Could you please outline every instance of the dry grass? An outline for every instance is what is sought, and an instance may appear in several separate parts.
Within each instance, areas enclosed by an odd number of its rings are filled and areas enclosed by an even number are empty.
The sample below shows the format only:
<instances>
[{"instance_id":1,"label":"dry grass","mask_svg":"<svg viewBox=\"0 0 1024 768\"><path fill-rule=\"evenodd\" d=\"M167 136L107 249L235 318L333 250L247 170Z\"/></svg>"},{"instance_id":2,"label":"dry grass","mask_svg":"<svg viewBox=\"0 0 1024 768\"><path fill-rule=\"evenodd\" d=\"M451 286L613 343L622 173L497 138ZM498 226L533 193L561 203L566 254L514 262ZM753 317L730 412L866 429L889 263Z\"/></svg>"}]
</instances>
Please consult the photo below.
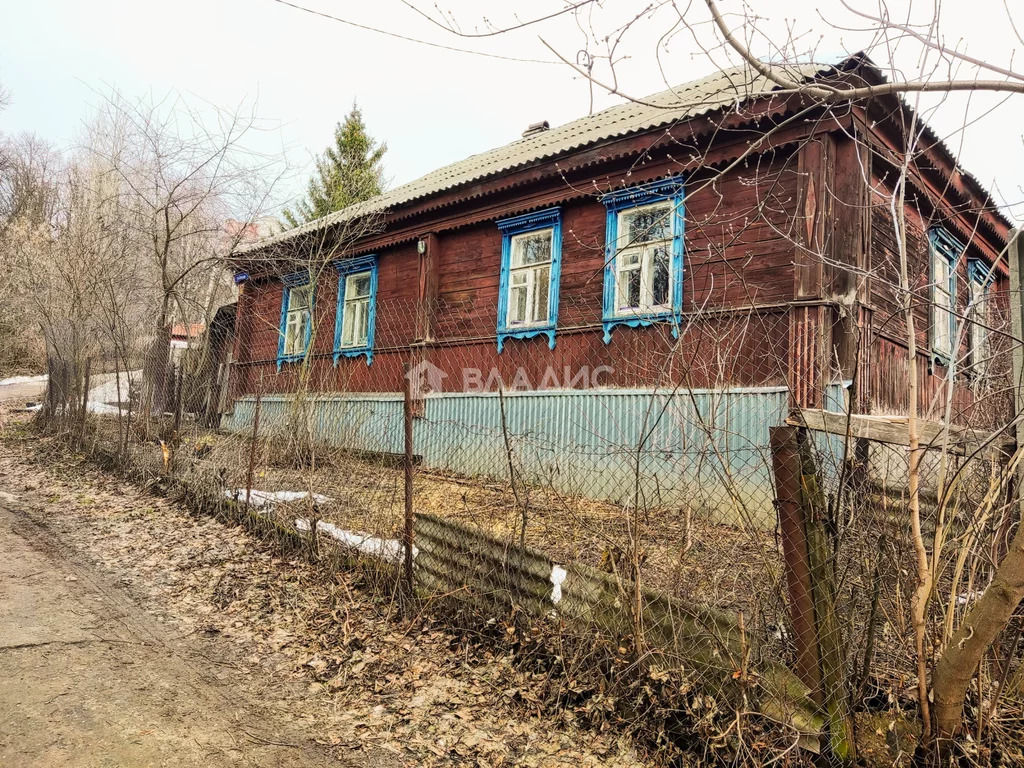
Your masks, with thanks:
<instances>
[{"instance_id":1,"label":"dry grass","mask_svg":"<svg viewBox=\"0 0 1024 768\"><path fill-rule=\"evenodd\" d=\"M564 494L548 487L518 485L514 493L510 484L489 478L468 478L417 466L414 479L413 509L474 526L493 536L511 543L519 542L526 510L525 543L561 563L578 562L611 570L629 550L631 538L640 543L641 572L647 586L696 604L745 613L748 622L757 617L774 626L781 625L780 581L782 577L782 558L774 531L739 528L710 522L704 513L676 507L647 509L635 515L622 506ZM282 446L272 440L260 447L256 458L252 488L270 491L309 491L331 499L312 510L307 502L279 505L277 511L289 524L296 517L316 517L344 529L386 538L400 538L404 516L404 473L394 460L351 455L339 450L319 449L314 468L293 466ZM226 488L246 489L251 441L239 435L207 434L186 443L178 453L178 462L198 461L207 471L222 477ZM196 457L195 445L201 445L201 458Z\"/></svg>"},{"instance_id":2,"label":"dry grass","mask_svg":"<svg viewBox=\"0 0 1024 768\"><path fill-rule=\"evenodd\" d=\"M770 634L784 624L779 585L782 559L774 532L714 524L699 510L652 508L633 514L622 506L559 493L552 488L509 484L490 478L461 477L417 467L415 477L414 509L476 527L511 544L520 540L524 507L526 511L525 543L562 563L580 562L601 568L629 549L630 541L642 542L644 584L695 604L743 613L752 634L762 638L761 651L777 661L790 661L788 640ZM913 667L908 654L906 619L911 577L904 567L907 559L902 498L875 499L850 493L842 508L850 523L843 533L842 556L836 563L839 607L853 675L853 707L862 715L902 722L912 718ZM262 490L312 491L330 499L313 507L308 501L277 505L274 515L289 525L298 517L322 519L341 528L387 538L398 537L403 519L403 473L393 457L376 457L317 449L314 462L294 462L286 444L271 438L260 443L253 466L252 488ZM244 489L247 484L251 443L247 436L195 432L181 441L175 457L175 472L186 476L199 471L228 489ZM866 677L859 678L874 586L879 587L875 642ZM1020 720L1018 706L1007 701L992 724L1002 742ZM135 463L148 463L154 476L161 471L162 451L157 443L132 446ZM96 440L111 442L111 422L101 425Z\"/></svg>"},{"instance_id":3,"label":"dry grass","mask_svg":"<svg viewBox=\"0 0 1024 768\"><path fill-rule=\"evenodd\" d=\"M245 686L245 694L282 714L344 765L421 766L459 766L573 768L580 765L638 768L645 764L628 736L612 729L602 732L584 727L584 718L572 710L548 711L545 706L547 677L522 668L513 650L477 641L423 615L398 617L386 597L362 587L360 571L334 572L251 534L240 526L192 512L181 504L153 496L110 473L100 471L55 442L11 440L0 440L0 472L11 479L10 488L31 504L35 514L69 547L128 591L173 637L194 643L181 652L195 655L194 663L214 670L231 669L231 684Z\"/></svg>"}]
</instances>

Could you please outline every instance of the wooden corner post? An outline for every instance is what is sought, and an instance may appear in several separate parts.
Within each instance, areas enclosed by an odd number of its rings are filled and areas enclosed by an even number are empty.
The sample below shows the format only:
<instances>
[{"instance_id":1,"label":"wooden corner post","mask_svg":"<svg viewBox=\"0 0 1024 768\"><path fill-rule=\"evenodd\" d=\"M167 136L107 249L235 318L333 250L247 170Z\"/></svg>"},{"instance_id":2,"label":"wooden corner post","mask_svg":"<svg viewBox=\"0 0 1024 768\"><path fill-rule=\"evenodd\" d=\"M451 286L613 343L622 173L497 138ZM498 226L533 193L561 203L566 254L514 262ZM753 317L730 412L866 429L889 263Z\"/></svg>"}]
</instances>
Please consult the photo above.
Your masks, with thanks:
<instances>
[{"instance_id":1,"label":"wooden corner post","mask_svg":"<svg viewBox=\"0 0 1024 768\"><path fill-rule=\"evenodd\" d=\"M1009 303L1012 335L1014 339L1012 357L1012 386L1014 394L1013 405L1016 425L1015 434L1017 448L1024 444L1024 421L1021 417L1024 412L1024 345L1019 341L1024 333L1024 237L1019 229L1013 229L1010 234L1007 250L1010 278L1009 290L1010 294ZM1018 469L1018 487L1024 491L1024 465ZM1018 492L1020 508L1024 513L1024 492Z\"/></svg>"}]
</instances>

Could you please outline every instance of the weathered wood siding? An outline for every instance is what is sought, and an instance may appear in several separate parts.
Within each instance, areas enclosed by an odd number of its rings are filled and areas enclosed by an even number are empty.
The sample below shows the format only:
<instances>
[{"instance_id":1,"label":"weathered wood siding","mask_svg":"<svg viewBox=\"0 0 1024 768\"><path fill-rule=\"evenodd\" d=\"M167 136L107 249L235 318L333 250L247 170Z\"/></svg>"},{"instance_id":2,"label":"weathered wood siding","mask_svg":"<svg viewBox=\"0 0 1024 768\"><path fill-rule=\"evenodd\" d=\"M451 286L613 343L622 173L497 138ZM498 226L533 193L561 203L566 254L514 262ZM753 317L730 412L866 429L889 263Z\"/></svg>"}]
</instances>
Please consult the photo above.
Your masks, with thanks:
<instances>
[{"instance_id":1,"label":"weathered wood siding","mask_svg":"<svg viewBox=\"0 0 1024 768\"><path fill-rule=\"evenodd\" d=\"M328 266L316 291L317 335L308 387L316 391L400 392L403 364L426 360L450 373L445 389L461 390L460 370L497 371L507 383L519 370L536 387L548 372L610 366L600 385L633 389L681 384L693 387L788 386L791 407L823 407L823 394L835 380L854 379L854 407L861 412L904 413L907 406L907 338L899 291L899 251L891 210L893 169L885 170L867 144L885 139L856 140L831 126L803 124L778 132L776 147L736 163L752 135L728 135L702 154L680 162L677 146L635 161L649 137L629 137L606 149L591 148L559 164L514 171L505 178L481 182L471 198L456 204L420 201L393 227L367 240L364 250L379 255L375 353L370 367L363 358L332 360L338 277ZM681 172L687 173L683 323L678 341L666 325L634 329L619 326L605 345L601 325L606 212L597 192ZM562 207L562 260L556 349L549 351L545 337L508 341L503 355L497 352L496 338L501 242L495 220L552 205ZM966 375L956 376L950 398L946 370L929 362L929 271L927 230L943 208L930 181L920 180L909 189L905 208L911 280L914 289L921 415L941 419L948 405L954 421L973 423L979 414L978 385ZM272 277L247 283L241 302L233 394L293 391L297 386L297 365L275 365L282 287ZM992 263L998 254L991 233L968 240L968 255ZM957 311L967 310L967 258L958 268ZM977 228L963 205L954 216L958 237ZM987 391L985 408L996 422L1007 409ZM419 256L414 243L423 237L429 253ZM1001 277L995 293L1007 289Z\"/></svg>"},{"instance_id":2,"label":"weathered wood siding","mask_svg":"<svg viewBox=\"0 0 1024 768\"><path fill-rule=\"evenodd\" d=\"M522 202L513 201L489 220L436 232L432 245L436 271L436 298L431 311L434 342L415 352L449 372L468 366L483 370L496 369L509 380L520 367L535 385L549 369L612 367L602 380L604 386L637 387L681 382L693 386L786 384L790 334L788 308L794 289L793 209L799 185L795 154L781 150L719 176L706 172L693 175L687 182L683 309L686 317L679 343L665 325L643 328L616 327L610 343L604 344L601 324L606 208L593 193L562 202L563 230L559 323L555 349L550 351L544 338L509 341L502 355L497 352L496 331L502 237L493 220L522 211ZM413 241L377 250L379 265L375 351L372 366L361 358L340 360L336 367L331 358L337 297L337 276L332 267L324 269L315 294L316 335L310 387L322 391L400 391L402 364L410 359L419 309L420 259ZM281 282L264 278L245 285L235 396L256 391L289 392L297 386L296 366L286 364L278 373L276 362L282 292Z\"/></svg>"},{"instance_id":3,"label":"weathered wood siding","mask_svg":"<svg viewBox=\"0 0 1024 768\"><path fill-rule=\"evenodd\" d=\"M944 422L948 410L951 422L979 427L1005 422L1009 404L1001 394L993 393L991 383L984 385L975 379L965 365L969 341L966 320L969 295L967 264L969 259L981 259L990 264L999 256L980 237L969 239L965 254L957 262L955 309L958 314L957 357L961 361L951 384L947 367L931 360L931 281L928 230L936 221L924 216L912 198L904 208L909 280L914 298L914 326L917 349L916 365L919 385L919 415ZM869 309L865 321L865 337L870 339L870 358L866 380L868 412L882 414L906 414L908 406L909 349L907 324L900 289L900 251L892 208L892 191L878 175L873 178L875 193L870 197L871 257L868 283ZM997 329L1001 326L1007 286L1006 278L999 275L993 289L990 321ZM1009 368L1005 346L996 332L990 335L996 353L989 368L990 376L997 376Z\"/></svg>"}]
</instances>

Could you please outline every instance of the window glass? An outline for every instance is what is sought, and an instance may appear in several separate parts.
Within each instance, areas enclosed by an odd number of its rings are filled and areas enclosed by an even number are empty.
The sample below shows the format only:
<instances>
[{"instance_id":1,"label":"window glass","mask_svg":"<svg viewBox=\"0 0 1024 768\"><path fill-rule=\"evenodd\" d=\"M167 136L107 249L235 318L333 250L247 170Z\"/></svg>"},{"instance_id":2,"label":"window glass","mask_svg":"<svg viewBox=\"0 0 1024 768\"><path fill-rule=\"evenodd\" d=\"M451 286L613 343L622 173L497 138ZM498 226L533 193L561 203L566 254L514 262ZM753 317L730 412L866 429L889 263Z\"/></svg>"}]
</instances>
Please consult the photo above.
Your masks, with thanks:
<instances>
[{"instance_id":1,"label":"window glass","mask_svg":"<svg viewBox=\"0 0 1024 768\"><path fill-rule=\"evenodd\" d=\"M512 255L511 264L512 268L542 263L549 263L551 259L552 237L552 230L548 229L537 232L514 236L512 240Z\"/></svg>"},{"instance_id":2,"label":"window glass","mask_svg":"<svg viewBox=\"0 0 1024 768\"><path fill-rule=\"evenodd\" d=\"M933 352L946 358L951 358L953 350L953 315L951 311L953 307L953 275L949 255L933 242L931 250L933 283L932 299L933 305L932 334L932 346Z\"/></svg>"},{"instance_id":3,"label":"window glass","mask_svg":"<svg viewBox=\"0 0 1024 768\"><path fill-rule=\"evenodd\" d=\"M672 288L672 203L664 202L619 212L619 238L620 248L615 259L616 281L616 311L622 314L660 310L671 306Z\"/></svg>"},{"instance_id":4,"label":"window glass","mask_svg":"<svg viewBox=\"0 0 1024 768\"><path fill-rule=\"evenodd\" d=\"M310 311L311 285L295 286L288 289L287 312L285 331L284 354L291 356L302 354L305 350L310 328Z\"/></svg>"},{"instance_id":5,"label":"window glass","mask_svg":"<svg viewBox=\"0 0 1024 768\"><path fill-rule=\"evenodd\" d=\"M641 282L641 267L640 260L642 253L638 251L620 254L618 262L618 271L617 288L618 298L617 305L620 310L626 310L640 306Z\"/></svg>"},{"instance_id":6,"label":"window glass","mask_svg":"<svg viewBox=\"0 0 1024 768\"><path fill-rule=\"evenodd\" d=\"M506 322L507 326L548 324L549 312L552 249L554 232L553 228L548 228L511 237L510 268L509 272Z\"/></svg>"},{"instance_id":7,"label":"window glass","mask_svg":"<svg viewBox=\"0 0 1024 768\"><path fill-rule=\"evenodd\" d=\"M356 348L365 347L368 343L371 283L371 272L366 272L345 275L344 304L342 311L342 325L341 348Z\"/></svg>"},{"instance_id":8,"label":"window glass","mask_svg":"<svg viewBox=\"0 0 1024 768\"><path fill-rule=\"evenodd\" d=\"M621 248L645 242L670 239L672 235L671 218L672 205L667 202L627 210L620 214L619 232Z\"/></svg>"},{"instance_id":9,"label":"window glass","mask_svg":"<svg viewBox=\"0 0 1024 768\"><path fill-rule=\"evenodd\" d=\"M650 301L653 306L666 306L669 302L670 266L670 249L662 244L649 249L652 262L650 269L651 277L651 296Z\"/></svg>"},{"instance_id":10,"label":"window glass","mask_svg":"<svg viewBox=\"0 0 1024 768\"><path fill-rule=\"evenodd\" d=\"M970 282L970 303L969 307L970 331L970 344L971 364L974 371L977 375L984 375L989 355L988 345L987 290L987 282L975 276Z\"/></svg>"},{"instance_id":11,"label":"window glass","mask_svg":"<svg viewBox=\"0 0 1024 768\"><path fill-rule=\"evenodd\" d=\"M371 281L370 272L353 275L348 275L346 282L346 298L350 299L361 298L368 298L370 294L370 287Z\"/></svg>"}]
</instances>

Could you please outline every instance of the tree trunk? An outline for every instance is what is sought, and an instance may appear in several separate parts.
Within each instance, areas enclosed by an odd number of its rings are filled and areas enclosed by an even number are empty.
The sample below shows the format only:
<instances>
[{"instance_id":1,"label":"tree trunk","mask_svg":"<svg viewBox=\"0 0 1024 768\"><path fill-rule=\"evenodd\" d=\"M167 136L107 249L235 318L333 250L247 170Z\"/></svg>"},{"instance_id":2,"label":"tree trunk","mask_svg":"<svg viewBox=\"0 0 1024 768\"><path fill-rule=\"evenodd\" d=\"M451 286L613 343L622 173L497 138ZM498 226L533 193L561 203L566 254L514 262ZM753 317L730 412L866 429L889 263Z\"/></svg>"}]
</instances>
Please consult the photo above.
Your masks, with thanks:
<instances>
[{"instance_id":1,"label":"tree trunk","mask_svg":"<svg viewBox=\"0 0 1024 768\"><path fill-rule=\"evenodd\" d=\"M988 649L1006 626L1024 596L1024 527L1019 526L1008 552L997 568L992 582L953 635L945 651L936 664L933 672L934 722L936 740L947 745L956 735L961 724L965 697L971 680Z\"/></svg>"},{"instance_id":2,"label":"tree trunk","mask_svg":"<svg viewBox=\"0 0 1024 768\"><path fill-rule=\"evenodd\" d=\"M147 353L143 368L143 387L145 392L143 413L146 418L158 417L164 412L167 402L167 375L169 363L171 329L169 312L166 300L160 316L154 340Z\"/></svg>"}]
</instances>

